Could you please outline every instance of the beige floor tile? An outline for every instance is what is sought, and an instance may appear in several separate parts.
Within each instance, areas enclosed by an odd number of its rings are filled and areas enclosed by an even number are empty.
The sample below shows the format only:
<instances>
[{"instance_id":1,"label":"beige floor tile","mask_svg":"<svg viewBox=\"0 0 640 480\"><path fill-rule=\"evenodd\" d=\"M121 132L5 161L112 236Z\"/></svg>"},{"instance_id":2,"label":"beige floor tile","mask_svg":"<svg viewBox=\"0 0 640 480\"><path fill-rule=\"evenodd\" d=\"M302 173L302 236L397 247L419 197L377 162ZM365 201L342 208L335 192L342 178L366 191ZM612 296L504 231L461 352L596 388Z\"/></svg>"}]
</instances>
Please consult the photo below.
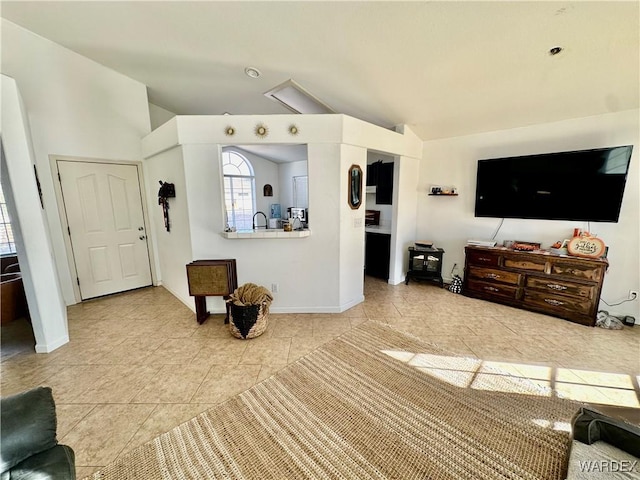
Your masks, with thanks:
<instances>
[{"instance_id":1,"label":"beige floor tile","mask_svg":"<svg viewBox=\"0 0 640 480\"><path fill-rule=\"evenodd\" d=\"M108 404L104 405L98 405L61 439L61 443L71 446L74 450L76 457L76 465L81 466L106 465L114 460L128 443L140 427L146 420L156 406L152 404Z\"/></svg>"},{"instance_id":2,"label":"beige floor tile","mask_svg":"<svg viewBox=\"0 0 640 480\"><path fill-rule=\"evenodd\" d=\"M123 364L127 365L134 364L141 364L145 363L152 353L156 351L165 340L161 338L157 338L146 336L137 336L133 337L128 337L122 342L94 360L95 363L112 365L117 364Z\"/></svg>"},{"instance_id":3,"label":"beige floor tile","mask_svg":"<svg viewBox=\"0 0 640 480\"><path fill-rule=\"evenodd\" d=\"M92 386L108 373L112 366L106 365L75 365L65 367L58 373L47 379L44 385L52 388L54 398L56 402L65 403L72 403L83 392Z\"/></svg>"},{"instance_id":4,"label":"beige floor tile","mask_svg":"<svg viewBox=\"0 0 640 480\"><path fill-rule=\"evenodd\" d=\"M57 433L58 438L62 438L84 418L89 412L95 408L95 404L70 404L56 403Z\"/></svg>"},{"instance_id":5,"label":"beige floor tile","mask_svg":"<svg viewBox=\"0 0 640 480\"><path fill-rule=\"evenodd\" d=\"M351 329L351 325L348 317L339 317L323 316L313 318L313 336L335 336L340 335Z\"/></svg>"},{"instance_id":6,"label":"beige floor tile","mask_svg":"<svg viewBox=\"0 0 640 480\"><path fill-rule=\"evenodd\" d=\"M381 303L369 303L364 306L364 312L368 318L377 317L402 317L400 312L393 303L389 304Z\"/></svg>"},{"instance_id":7,"label":"beige floor tile","mask_svg":"<svg viewBox=\"0 0 640 480\"><path fill-rule=\"evenodd\" d=\"M206 403L215 404L220 403L234 395L241 392L254 385L258 377L261 367L260 363L253 365L221 366L216 365L212 366L209 372L192 398L190 403Z\"/></svg>"},{"instance_id":8,"label":"beige floor tile","mask_svg":"<svg viewBox=\"0 0 640 480\"><path fill-rule=\"evenodd\" d=\"M297 337L309 337L313 336L313 320L309 318L290 316L285 317L281 315L269 326L273 332L272 337L276 338Z\"/></svg>"},{"instance_id":9,"label":"beige floor tile","mask_svg":"<svg viewBox=\"0 0 640 480\"><path fill-rule=\"evenodd\" d=\"M73 402L78 403L91 403L95 404L102 403L127 403L157 375L161 367L154 365L113 365L110 370L74 399Z\"/></svg>"},{"instance_id":10,"label":"beige floor tile","mask_svg":"<svg viewBox=\"0 0 640 480\"><path fill-rule=\"evenodd\" d=\"M211 337L198 352L195 357L190 361L194 364L215 365L237 365L240 361L245 351L250 340L242 340L228 335L223 338Z\"/></svg>"},{"instance_id":11,"label":"beige floor tile","mask_svg":"<svg viewBox=\"0 0 640 480\"><path fill-rule=\"evenodd\" d=\"M140 389L133 399L132 403L188 403L205 378L211 367L207 364L192 363L184 365L164 365L159 372Z\"/></svg>"},{"instance_id":12,"label":"beige floor tile","mask_svg":"<svg viewBox=\"0 0 640 480\"><path fill-rule=\"evenodd\" d=\"M291 342L291 338L268 338L258 337L253 339L247 340L247 347L240 360L240 365L253 365L268 364L272 365L287 364L289 351Z\"/></svg>"},{"instance_id":13,"label":"beige floor tile","mask_svg":"<svg viewBox=\"0 0 640 480\"><path fill-rule=\"evenodd\" d=\"M171 404L157 405L125 447L120 454L120 456L143 444L152 440L156 437L189 420L206 410L216 406L212 404L184 403L182 404Z\"/></svg>"},{"instance_id":14,"label":"beige floor tile","mask_svg":"<svg viewBox=\"0 0 640 480\"><path fill-rule=\"evenodd\" d=\"M180 338L164 340L154 352L145 359L145 363L158 365L190 363L193 359L207 343L206 339Z\"/></svg>"}]
</instances>

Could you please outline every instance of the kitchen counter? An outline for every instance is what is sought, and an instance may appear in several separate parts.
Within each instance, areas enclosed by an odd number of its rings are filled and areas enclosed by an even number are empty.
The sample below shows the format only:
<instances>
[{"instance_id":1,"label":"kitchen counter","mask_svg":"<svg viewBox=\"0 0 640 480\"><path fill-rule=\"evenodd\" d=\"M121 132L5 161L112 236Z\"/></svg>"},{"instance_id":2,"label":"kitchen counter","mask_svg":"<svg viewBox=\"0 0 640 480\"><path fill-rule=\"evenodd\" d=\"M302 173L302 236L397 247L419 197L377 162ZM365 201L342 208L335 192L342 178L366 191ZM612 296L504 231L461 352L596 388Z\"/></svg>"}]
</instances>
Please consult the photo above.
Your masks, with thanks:
<instances>
[{"instance_id":1,"label":"kitchen counter","mask_svg":"<svg viewBox=\"0 0 640 480\"><path fill-rule=\"evenodd\" d=\"M369 226L365 226L365 232L370 233L375 233L382 234L391 235L391 227L386 225L371 225Z\"/></svg>"},{"instance_id":2,"label":"kitchen counter","mask_svg":"<svg viewBox=\"0 0 640 480\"><path fill-rule=\"evenodd\" d=\"M221 232L221 237L229 239L275 239L298 238L310 237L311 233L310 230L306 229L286 232L282 229L260 229L256 230L242 230L235 232Z\"/></svg>"}]
</instances>

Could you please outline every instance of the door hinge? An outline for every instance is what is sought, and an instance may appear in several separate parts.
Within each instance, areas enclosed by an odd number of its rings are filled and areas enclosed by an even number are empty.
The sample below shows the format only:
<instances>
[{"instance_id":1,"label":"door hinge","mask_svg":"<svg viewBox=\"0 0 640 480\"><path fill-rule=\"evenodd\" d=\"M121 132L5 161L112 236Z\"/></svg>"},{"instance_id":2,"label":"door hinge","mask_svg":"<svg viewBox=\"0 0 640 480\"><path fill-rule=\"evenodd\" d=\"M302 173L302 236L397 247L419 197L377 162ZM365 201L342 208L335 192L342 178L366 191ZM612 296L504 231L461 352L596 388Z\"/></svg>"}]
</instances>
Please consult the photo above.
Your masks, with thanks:
<instances>
[{"instance_id":1,"label":"door hinge","mask_svg":"<svg viewBox=\"0 0 640 480\"><path fill-rule=\"evenodd\" d=\"M78 277L77 278L77 285L80 286L80 281Z\"/></svg>"},{"instance_id":2,"label":"door hinge","mask_svg":"<svg viewBox=\"0 0 640 480\"><path fill-rule=\"evenodd\" d=\"M69 237L71 234L69 225L67 228L68 232Z\"/></svg>"}]
</instances>

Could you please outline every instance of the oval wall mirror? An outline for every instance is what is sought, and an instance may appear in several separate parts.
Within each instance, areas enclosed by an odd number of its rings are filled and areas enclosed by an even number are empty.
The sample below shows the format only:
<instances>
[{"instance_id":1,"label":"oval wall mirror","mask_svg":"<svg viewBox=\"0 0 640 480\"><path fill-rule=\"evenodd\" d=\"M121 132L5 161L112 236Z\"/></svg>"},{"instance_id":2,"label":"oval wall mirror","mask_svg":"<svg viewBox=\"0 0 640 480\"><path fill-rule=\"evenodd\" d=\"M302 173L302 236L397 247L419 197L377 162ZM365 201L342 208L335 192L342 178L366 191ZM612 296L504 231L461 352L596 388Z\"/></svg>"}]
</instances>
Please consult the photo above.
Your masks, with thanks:
<instances>
[{"instance_id":1,"label":"oval wall mirror","mask_svg":"<svg viewBox=\"0 0 640 480\"><path fill-rule=\"evenodd\" d=\"M362 203L362 189L363 183L362 176L362 172L361 168L357 165L353 164L349 169L348 186L348 202L351 209L358 209Z\"/></svg>"}]
</instances>

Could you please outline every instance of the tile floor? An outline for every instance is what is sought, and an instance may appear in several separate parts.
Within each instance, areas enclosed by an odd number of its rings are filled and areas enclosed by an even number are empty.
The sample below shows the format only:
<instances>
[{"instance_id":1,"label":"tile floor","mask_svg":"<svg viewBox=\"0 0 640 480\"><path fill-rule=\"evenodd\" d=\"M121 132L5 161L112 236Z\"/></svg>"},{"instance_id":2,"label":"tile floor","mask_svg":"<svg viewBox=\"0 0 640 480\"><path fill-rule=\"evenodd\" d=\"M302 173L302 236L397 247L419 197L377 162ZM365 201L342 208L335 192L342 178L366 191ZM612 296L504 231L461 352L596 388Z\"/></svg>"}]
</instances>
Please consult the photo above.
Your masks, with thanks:
<instances>
[{"instance_id":1,"label":"tile floor","mask_svg":"<svg viewBox=\"0 0 640 480\"><path fill-rule=\"evenodd\" d=\"M365 283L365 302L341 314L270 314L270 326L264 336L245 342L229 336L221 315L212 316L204 325L198 326L191 311L162 287L153 287L86 302L68 308L70 343L49 354L33 354L34 340L25 320L2 326L1 394L8 395L39 385L52 386L59 416L58 439L75 449L79 479L115 460L118 456L259 382L337 335L369 319L387 323L451 351L479 359L477 369L496 367L512 375L527 377L570 398L596 403L640 407L640 326L617 331L586 327L555 318L456 295L427 282L393 286L369 277Z\"/></svg>"}]
</instances>

